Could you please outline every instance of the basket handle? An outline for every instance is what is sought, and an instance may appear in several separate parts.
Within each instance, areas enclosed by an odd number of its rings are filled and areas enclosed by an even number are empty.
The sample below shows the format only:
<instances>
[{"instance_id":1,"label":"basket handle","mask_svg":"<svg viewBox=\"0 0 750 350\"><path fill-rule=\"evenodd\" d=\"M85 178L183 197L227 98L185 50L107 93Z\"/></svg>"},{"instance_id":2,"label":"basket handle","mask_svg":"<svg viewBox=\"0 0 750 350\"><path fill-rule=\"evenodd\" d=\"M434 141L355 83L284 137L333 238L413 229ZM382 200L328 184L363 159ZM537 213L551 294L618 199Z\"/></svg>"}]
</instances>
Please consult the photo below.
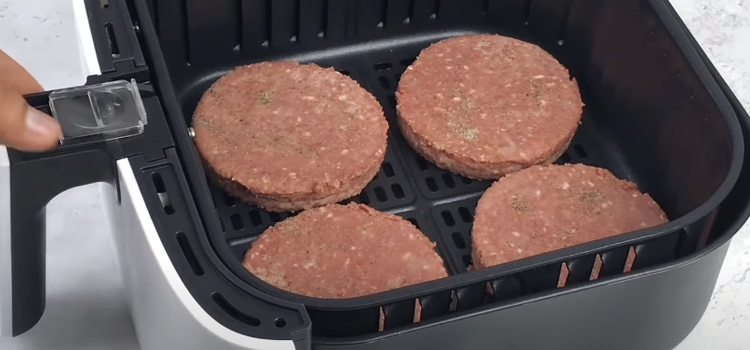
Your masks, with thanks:
<instances>
[{"instance_id":1,"label":"basket handle","mask_svg":"<svg viewBox=\"0 0 750 350\"><path fill-rule=\"evenodd\" d=\"M95 143L62 146L52 151L44 153L26 153L0 146L0 337L21 335L37 324L44 312L46 301L46 219L46 207L50 200L68 189L98 182L105 182L117 185L116 167L117 143L99 142ZM31 99L40 99L39 94Z\"/></svg>"}]
</instances>

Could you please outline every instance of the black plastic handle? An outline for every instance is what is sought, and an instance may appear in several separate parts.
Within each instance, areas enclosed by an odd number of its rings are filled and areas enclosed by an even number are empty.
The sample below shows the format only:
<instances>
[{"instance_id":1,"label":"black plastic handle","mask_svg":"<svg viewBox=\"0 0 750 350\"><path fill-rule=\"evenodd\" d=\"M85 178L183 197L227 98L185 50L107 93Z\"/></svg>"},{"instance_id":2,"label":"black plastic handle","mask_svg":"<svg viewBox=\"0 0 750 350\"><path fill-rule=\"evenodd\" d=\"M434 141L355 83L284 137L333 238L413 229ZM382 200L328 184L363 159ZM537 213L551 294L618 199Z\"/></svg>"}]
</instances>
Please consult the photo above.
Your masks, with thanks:
<instances>
[{"instance_id":1,"label":"black plastic handle","mask_svg":"<svg viewBox=\"0 0 750 350\"><path fill-rule=\"evenodd\" d=\"M44 153L29 153L8 149L8 156L10 163L10 225L12 313L12 335L17 336L31 329L40 319L45 309L46 279L45 257L46 235L45 209L48 202L57 195L71 188L99 182L105 182L117 185L115 162L117 158L119 142L100 142L66 146L62 146L53 151ZM31 104L39 107L39 102L45 100L43 96L33 96L28 99Z\"/></svg>"},{"instance_id":2,"label":"black plastic handle","mask_svg":"<svg viewBox=\"0 0 750 350\"><path fill-rule=\"evenodd\" d=\"M97 150L53 156L17 164L11 163L11 236L13 336L17 336L31 329L41 319L45 306L45 262L46 244L45 209L48 202L57 195L69 189L83 185L99 182L114 182L116 178L113 170L111 157L107 153Z\"/></svg>"}]
</instances>

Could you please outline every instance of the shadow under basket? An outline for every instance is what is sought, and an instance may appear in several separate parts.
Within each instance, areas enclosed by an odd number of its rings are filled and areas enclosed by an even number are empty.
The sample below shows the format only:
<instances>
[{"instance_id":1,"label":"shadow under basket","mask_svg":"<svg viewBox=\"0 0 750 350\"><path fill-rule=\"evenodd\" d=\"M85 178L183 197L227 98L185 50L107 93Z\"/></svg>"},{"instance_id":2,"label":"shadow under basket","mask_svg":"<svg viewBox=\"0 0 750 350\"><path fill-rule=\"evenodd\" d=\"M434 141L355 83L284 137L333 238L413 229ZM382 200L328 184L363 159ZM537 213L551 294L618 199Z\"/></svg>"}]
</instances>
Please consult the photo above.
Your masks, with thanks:
<instances>
[{"instance_id":1,"label":"shadow under basket","mask_svg":"<svg viewBox=\"0 0 750 350\"><path fill-rule=\"evenodd\" d=\"M223 309L228 328L258 337L277 338L305 328L309 316L313 349L483 349L670 349L685 337L703 313L726 250L730 221L740 218L740 201L723 204L743 170L744 148L742 128L728 96L670 6L663 0L134 0L146 37L156 37L181 112L169 116L210 245L201 245L180 237L182 249L169 252L174 257L191 250L207 249L219 259L200 264L224 264L233 291L222 294L206 289L192 293L202 306ZM270 213L238 201L207 180L187 132L195 105L211 83L236 66L267 60L295 60L333 67L356 80L381 101L390 125L388 152L379 174L354 201L408 218L436 243L450 273L448 278L375 295L345 300L323 300L293 295L260 282L240 265L244 253L263 230L291 215ZM563 63L578 82L586 105L581 125L571 145L557 163L583 163L608 169L618 177L632 181L656 200L672 220L666 224L478 271L470 271L472 222L476 202L491 182L470 180L437 168L416 154L405 142L396 124L395 93L401 75L422 49L443 38L476 33L494 33L512 36L540 45ZM255 309L248 300L270 298L304 306L307 314L286 318ZM181 278L191 288L191 271L182 271Z\"/></svg>"}]
</instances>

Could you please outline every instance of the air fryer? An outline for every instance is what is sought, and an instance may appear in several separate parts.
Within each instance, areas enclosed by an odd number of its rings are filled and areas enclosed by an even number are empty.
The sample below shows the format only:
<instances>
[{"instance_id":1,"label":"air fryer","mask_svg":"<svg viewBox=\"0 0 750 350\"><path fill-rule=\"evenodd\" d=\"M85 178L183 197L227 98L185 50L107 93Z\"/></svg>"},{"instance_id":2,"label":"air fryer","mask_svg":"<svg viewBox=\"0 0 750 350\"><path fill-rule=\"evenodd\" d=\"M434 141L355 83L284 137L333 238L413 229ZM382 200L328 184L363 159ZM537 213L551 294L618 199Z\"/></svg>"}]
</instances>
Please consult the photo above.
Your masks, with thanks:
<instances>
[{"instance_id":1,"label":"air fryer","mask_svg":"<svg viewBox=\"0 0 750 350\"><path fill-rule=\"evenodd\" d=\"M33 328L44 312L45 293L44 208L53 197L70 188L94 182L110 183L102 196L139 343L144 350L185 349L538 349L672 349L689 334L706 308L730 240L750 214L750 179L744 139L750 131L747 115L666 0L126 0L86 1L82 39L88 46L88 67L95 67L85 86L26 97L31 105L54 115L64 125L65 137L57 150L34 155L2 147L0 166L0 335L17 336ZM208 180L189 133L193 109L210 84L236 66L262 61L289 59L329 66L350 75L378 98L391 125L387 157L376 179L354 201L403 216L417 225L435 243L449 270L448 278L369 296L343 300L325 300L294 295L263 283L240 265L243 253L266 228L290 215L269 213L231 197ZM586 106L581 127L559 163L583 163L607 168L651 194L672 220L666 224L478 271L466 271L471 262L470 232L476 200L491 183L463 178L432 166L407 146L395 126L395 91L400 75L424 47L444 38L473 33L499 33L539 44L567 67L580 84ZM566 285L558 289L559 272L564 265L570 272ZM599 279L589 280L594 261L603 263ZM622 273L628 254L635 254L632 272ZM417 303L421 309L421 319L413 318Z\"/></svg>"}]
</instances>

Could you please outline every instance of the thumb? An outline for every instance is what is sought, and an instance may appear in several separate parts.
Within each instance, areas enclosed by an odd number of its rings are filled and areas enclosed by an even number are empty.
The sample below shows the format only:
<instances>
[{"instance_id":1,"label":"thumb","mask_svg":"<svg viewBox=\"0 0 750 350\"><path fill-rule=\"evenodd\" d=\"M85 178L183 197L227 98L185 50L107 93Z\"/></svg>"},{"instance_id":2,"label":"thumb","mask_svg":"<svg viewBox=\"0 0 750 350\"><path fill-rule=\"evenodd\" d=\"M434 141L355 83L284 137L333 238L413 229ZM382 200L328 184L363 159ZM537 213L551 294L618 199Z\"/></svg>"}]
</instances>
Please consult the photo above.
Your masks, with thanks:
<instances>
[{"instance_id":1,"label":"thumb","mask_svg":"<svg viewBox=\"0 0 750 350\"><path fill-rule=\"evenodd\" d=\"M61 131L59 124L50 116L28 105L22 95L16 89L0 83L0 143L13 148L24 151L45 151L53 148L58 144Z\"/></svg>"}]
</instances>

